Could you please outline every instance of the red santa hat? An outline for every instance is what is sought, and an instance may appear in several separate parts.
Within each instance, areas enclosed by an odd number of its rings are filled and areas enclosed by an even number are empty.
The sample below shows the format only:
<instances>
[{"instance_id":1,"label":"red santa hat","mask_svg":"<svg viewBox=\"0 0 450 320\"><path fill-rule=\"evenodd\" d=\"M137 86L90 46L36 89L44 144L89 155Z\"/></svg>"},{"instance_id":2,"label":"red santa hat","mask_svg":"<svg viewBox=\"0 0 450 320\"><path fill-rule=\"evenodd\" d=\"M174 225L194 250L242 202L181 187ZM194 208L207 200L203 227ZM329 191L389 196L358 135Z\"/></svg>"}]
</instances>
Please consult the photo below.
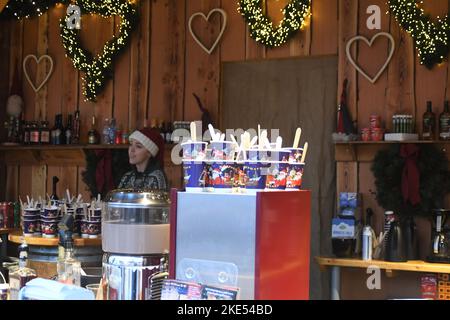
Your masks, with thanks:
<instances>
[{"instance_id":1,"label":"red santa hat","mask_svg":"<svg viewBox=\"0 0 450 320\"><path fill-rule=\"evenodd\" d=\"M149 128L143 128L135 131L130 135L129 139L133 139L141 143L150 153L153 157L157 158L161 167L163 167L164 161L164 141L161 135L157 130Z\"/></svg>"}]
</instances>

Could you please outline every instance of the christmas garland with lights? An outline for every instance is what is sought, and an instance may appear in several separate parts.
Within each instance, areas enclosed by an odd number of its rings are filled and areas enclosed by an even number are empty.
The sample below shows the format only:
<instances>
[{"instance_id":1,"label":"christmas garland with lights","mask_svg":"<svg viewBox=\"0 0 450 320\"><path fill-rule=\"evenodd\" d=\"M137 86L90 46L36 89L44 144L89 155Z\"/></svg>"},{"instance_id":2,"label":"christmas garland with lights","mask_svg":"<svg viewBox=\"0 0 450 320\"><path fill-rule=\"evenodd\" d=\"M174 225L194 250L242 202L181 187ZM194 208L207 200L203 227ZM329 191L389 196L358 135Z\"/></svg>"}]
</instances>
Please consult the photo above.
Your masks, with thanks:
<instances>
[{"instance_id":1,"label":"christmas garland with lights","mask_svg":"<svg viewBox=\"0 0 450 320\"><path fill-rule=\"evenodd\" d=\"M431 69L434 65L442 62L447 56L450 50L449 42L450 34L450 20L448 15L434 23L429 16L425 14L424 10L418 6L416 0L389 0L388 4L391 12L404 30L411 35L420 58L420 63Z\"/></svg>"},{"instance_id":2,"label":"christmas garland with lights","mask_svg":"<svg viewBox=\"0 0 450 320\"><path fill-rule=\"evenodd\" d=\"M64 4L69 2L69 0L9 0L5 7L1 12L0 17L3 18L14 18L18 19L29 18L40 16L56 5L58 3Z\"/></svg>"},{"instance_id":3,"label":"christmas garland with lights","mask_svg":"<svg viewBox=\"0 0 450 320\"><path fill-rule=\"evenodd\" d=\"M376 193L376 199L379 205L386 210L392 210L401 217L414 216L430 216L433 209L442 207L445 195L450 192L450 172L448 169L448 161L445 155L441 150L430 144L426 144L418 145L419 149L419 154L417 160L417 166L420 177L419 191L421 200L418 205L413 206L409 201L405 204L402 195L402 174L405 163L405 159L400 154L401 144L396 144L387 149L379 151L375 157L371 169L375 179Z\"/></svg>"},{"instance_id":4,"label":"christmas garland with lights","mask_svg":"<svg viewBox=\"0 0 450 320\"><path fill-rule=\"evenodd\" d=\"M302 27L306 19L310 14L311 0L291 0L282 11L284 16L278 27L274 28L272 21L263 13L262 4L264 0L240 0L238 10L242 15L249 26L250 30L250 36L255 40L269 47L276 47L282 45Z\"/></svg>"},{"instance_id":5,"label":"christmas garland with lights","mask_svg":"<svg viewBox=\"0 0 450 320\"><path fill-rule=\"evenodd\" d=\"M66 52L66 56L70 58L76 68L85 73L83 93L87 100L91 101L95 101L97 96L105 87L107 80L112 78L113 74L113 65L114 59L127 45L130 39L131 33L137 24L138 18L138 11L136 5L131 3L126 0L106 0L102 1L88 0L79 0L75 3L80 7L81 14L98 14L104 17L109 17L115 15L120 16L119 35L115 36L105 44L102 51L95 59L90 52L82 48L78 29L70 29L67 22L70 16L69 14L61 21L60 25L62 42Z\"/></svg>"}]
</instances>

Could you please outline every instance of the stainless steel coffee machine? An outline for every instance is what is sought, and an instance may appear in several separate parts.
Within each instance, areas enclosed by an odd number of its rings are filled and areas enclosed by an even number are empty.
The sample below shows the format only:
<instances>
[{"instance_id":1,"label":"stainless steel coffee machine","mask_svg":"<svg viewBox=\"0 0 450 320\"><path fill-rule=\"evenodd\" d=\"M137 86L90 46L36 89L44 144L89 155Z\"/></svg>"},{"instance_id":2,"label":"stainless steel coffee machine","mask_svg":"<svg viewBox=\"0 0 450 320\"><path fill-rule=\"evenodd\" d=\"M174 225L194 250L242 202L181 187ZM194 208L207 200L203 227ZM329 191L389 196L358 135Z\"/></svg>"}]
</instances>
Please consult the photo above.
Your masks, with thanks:
<instances>
[{"instance_id":1,"label":"stainless steel coffee machine","mask_svg":"<svg viewBox=\"0 0 450 320\"><path fill-rule=\"evenodd\" d=\"M144 300L159 299L160 290L162 282L168 275L167 271L169 246L169 220L170 202L168 193L157 190L146 190L138 191L130 189L118 189L110 192L105 201L105 208L102 219L102 248L104 252L103 261L103 276L105 298L109 300Z\"/></svg>"},{"instance_id":2,"label":"stainless steel coffee machine","mask_svg":"<svg viewBox=\"0 0 450 320\"><path fill-rule=\"evenodd\" d=\"M433 209L434 218L431 236L432 236L431 243L431 251L430 255L425 259L429 262L442 263L450 263L450 228L447 224L447 221L450 214L450 210L446 209Z\"/></svg>"}]
</instances>

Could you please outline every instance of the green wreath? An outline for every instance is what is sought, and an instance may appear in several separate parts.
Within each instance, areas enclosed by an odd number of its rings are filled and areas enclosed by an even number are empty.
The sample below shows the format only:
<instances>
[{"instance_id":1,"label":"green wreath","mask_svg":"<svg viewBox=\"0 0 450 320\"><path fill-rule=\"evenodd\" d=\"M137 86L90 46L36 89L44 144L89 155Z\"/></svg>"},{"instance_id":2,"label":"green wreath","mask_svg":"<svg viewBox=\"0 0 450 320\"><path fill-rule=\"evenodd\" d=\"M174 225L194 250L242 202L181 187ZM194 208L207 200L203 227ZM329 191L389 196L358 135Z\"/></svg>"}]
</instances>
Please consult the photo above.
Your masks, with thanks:
<instances>
[{"instance_id":1,"label":"green wreath","mask_svg":"<svg viewBox=\"0 0 450 320\"><path fill-rule=\"evenodd\" d=\"M450 32L450 21L448 15L443 19L439 19L436 24L431 20L430 16L425 14L423 9L418 6L415 0L388 0L390 10L403 29L409 33L412 37L420 59L420 63L431 69L434 65L442 62L447 56L450 50L449 42Z\"/></svg>"},{"instance_id":2,"label":"green wreath","mask_svg":"<svg viewBox=\"0 0 450 320\"><path fill-rule=\"evenodd\" d=\"M403 168L406 160L400 156L400 144L397 144L387 149L379 151L375 157L371 169L375 177L376 197L378 204L386 210L391 210L403 217L410 216L426 216L432 214L432 209L443 207L443 201L445 196L450 190L450 173L448 169L448 161L444 153L434 146L427 144L419 145L419 154L417 162L417 166L420 174L420 183L419 190L421 201L418 205L414 206L409 203L404 204L401 185Z\"/></svg>"},{"instance_id":3,"label":"green wreath","mask_svg":"<svg viewBox=\"0 0 450 320\"><path fill-rule=\"evenodd\" d=\"M93 13L108 17L116 15L120 17L119 35L115 36L105 44L102 51L95 59L89 51L82 48L78 29L69 29L67 22L70 16L69 14L60 22L61 36L63 45L67 55L72 61L75 67L85 73L83 93L88 101L95 101L97 96L105 87L107 80L113 77L113 65L114 59L127 45L130 39L131 33L138 21L138 11L136 5L131 3L126 0L107 0L103 1L85 0L77 0L77 4L80 8L82 14Z\"/></svg>"},{"instance_id":4,"label":"green wreath","mask_svg":"<svg viewBox=\"0 0 450 320\"><path fill-rule=\"evenodd\" d=\"M267 16L263 14L262 3L265 0L240 0L238 10L242 15L244 17L250 28L250 36L257 41L269 47L276 47L283 44L301 28L305 20L310 14L311 0L291 0L283 10L284 17L277 28L273 28L273 24Z\"/></svg>"}]
</instances>

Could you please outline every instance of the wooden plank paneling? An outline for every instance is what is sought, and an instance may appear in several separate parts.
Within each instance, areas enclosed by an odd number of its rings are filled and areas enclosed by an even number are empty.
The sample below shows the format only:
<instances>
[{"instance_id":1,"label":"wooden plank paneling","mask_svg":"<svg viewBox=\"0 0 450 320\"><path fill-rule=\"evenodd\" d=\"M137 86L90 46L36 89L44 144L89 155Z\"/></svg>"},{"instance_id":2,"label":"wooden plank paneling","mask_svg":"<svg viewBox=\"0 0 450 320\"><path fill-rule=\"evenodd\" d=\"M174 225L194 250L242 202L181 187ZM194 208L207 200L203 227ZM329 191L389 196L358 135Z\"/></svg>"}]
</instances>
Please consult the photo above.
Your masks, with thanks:
<instances>
[{"instance_id":1,"label":"wooden plank paneling","mask_svg":"<svg viewBox=\"0 0 450 320\"><path fill-rule=\"evenodd\" d=\"M322 0L320 1L312 1L312 25L306 28L311 29L313 34L311 46L311 54L315 55L338 54L338 35L336 31L338 28L338 5L339 1L333 0Z\"/></svg>"},{"instance_id":2,"label":"wooden plank paneling","mask_svg":"<svg viewBox=\"0 0 450 320\"><path fill-rule=\"evenodd\" d=\"M37 55L37 48L39 25L39 18L33 18L29 19L24 19L24 37L22 38L23 44L23 59L29 54ZM30 120L38 120L38 114L36 114L35 101L36 94L30 85L24 77L22 79L22 84L24 104L25 114L25 119ZM31 58L27 64L27 69L31 80L36 84L37 70L37 64ZM22 64L22 61L19 62Z\"/></svg>"},{"instance_id":3,"label":"wooden plank paneling","mask_svg":"<svg viewBox=\"0 0 450 320\"><path fill-rule=\"evenodd\" d=\"M287 0L266 0L266 14L272 22L274 27L278 27L284 16L282 13L283 8L290 2ZM266 58L270 59L273 58L281 58L290 56L290 46L288 42L278 47L270 48L266 47ZM301 31L297 31L297 35L298 33Z\"/></svg>"},{"instance_id":4,"label":"wooden plank paneling","mask_svg":"<svg viewBox=\"0 0 450 320\"><path fill-rule=\"evenodd\" d=\"M199 120L201 117L201 113L192 94L196 93L201 99L205 108L207 108L216 123L218 120L218 98L220 74L219 62L220 60L220 50L216 50L209 56L194 40L190 34L186 37L186 60L190 62L186 64L185 85L185 102L184 114L185 120ZM192 25L193 29L206 45L212 44L220 30L219 15L210 17L210 23L205 23L204 19L194 19ZM199 12L207 13L212 9L220 6L220 0L207 1L205 0L193 0L186 3L187 21L192 14Z\"/></svg>"},{"instance_id":5,"label":"wooden plank paneling","mask_svg":"<svg viewBox=\"0 0 450 320\"><path fill-rule=\"evenodd\" d=\"M375 114L380 115L383 121L385 120L382 113L383 108L386 104L386 92L388 81L388 73L386 69L374 85L358 72L358 125L360 130L365 127L369 127L370 121L370 115ZM376 41L370 47L362 41L359 41L353 45L358 47L358 58L357 62L371 77L375 76L380 69L384 64L389 54L389 40L385 37L378 37ZM369 30L366 25L368 16L366 13L367 7L371 5L376 5L380 6L382 12L386 11L387 7L384 0L379 0L375 1L369 0L361 0L359 10L359 30L358 34L370 39L376 34L382 31L389 31L389 20L387 15L381 15L381 30Z\"/></svg>"},{"instance_id":6,"label":"wooden plank paneling","mask_svg":"<svg viewBox=\"0 0 450 320\"><path fill-rule=\"evenodd\" d=\"M6 173L6 191L5 200L8 201L15 201L18 199L19 191L19 166L15 165L9 165L11 166L7 166Z\"/></svg>"},{"instance_id":7,"label":"wooden plank paneling","mask_svg":"<svg viewBox=\"0 0 450 320\"><path fill-rule=\"evenodd\" d=\"M415 85L416 109L412 116L416 116L419 129L421 134L422 130L421 122L423 113L426 111L426 101L431 100L434 106L433 110L438 119L440 113L443 111L443 103L445 99L447 83L447 71L446 64L443 63L434 67L431 71L420 64L417 57L415 66L416 70L415 79ZM441 17L448 13L448 1L425 1L421 4L425 11L430 14L431 17L441 16Z\"/></svg>"},{"instance_id":8,"label":"wooden plank paneling","mask_svg":"<svg viewBox=\"0 0 450 320\"><path fill-rule=\"evenodd\" d=\"M342 91L342 87L344 79L348 79L349 83L347 87L347 101L348 109L353 120L357 120L357 78L356 71L352 65L351 65L346 57L345 51L348 40L356 35L358 28L358 2L351 0L339 0L339 60L338 83L338 102ZM353 48L352 54L357 60L357 55L356 48Z\"/></svg>"},{"instance_id":9,"label":"wooden plank paneling","mask_svg":"<svg viewBox=\"0 0 450 320\"><path fill-rule=\"evenodd\" d=\"M244 20L240 14L236 9L237 5L234 1L222 0L221 8L227 13L227 25L222 38L219 44L220 48L221 62L228 61L239 61L245 59L246 27L247 27Z\"/></svg>"}]
</instances>

